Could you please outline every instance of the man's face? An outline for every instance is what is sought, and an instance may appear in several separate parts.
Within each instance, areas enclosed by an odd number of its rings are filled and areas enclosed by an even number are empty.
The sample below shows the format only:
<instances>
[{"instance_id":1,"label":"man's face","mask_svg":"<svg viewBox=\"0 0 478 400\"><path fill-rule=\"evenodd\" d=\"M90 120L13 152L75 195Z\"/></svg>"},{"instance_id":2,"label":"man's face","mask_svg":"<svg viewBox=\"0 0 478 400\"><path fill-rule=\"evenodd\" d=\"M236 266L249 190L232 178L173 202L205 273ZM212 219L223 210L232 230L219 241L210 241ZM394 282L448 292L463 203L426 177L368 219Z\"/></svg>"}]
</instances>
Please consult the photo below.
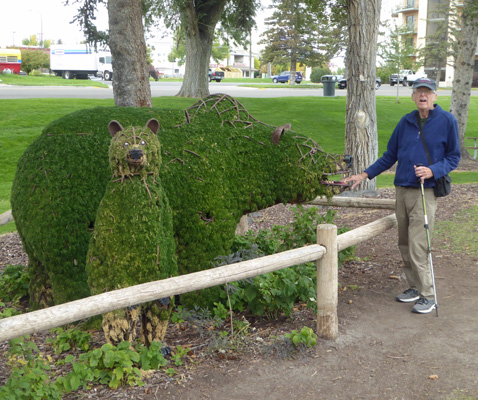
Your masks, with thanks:
<instances>
[{"instance_id":1,"label":"man's face","mask_svg":"<svg viewBox=\"0 0 478 400\"><path fill-rule=\"evenodd\" d=\"M420 87L413 90L412 98L416 105L419 111L426 112L433 109L434 103L438 95L430 89L426 87Z\"/></svg>"}]
</instances>

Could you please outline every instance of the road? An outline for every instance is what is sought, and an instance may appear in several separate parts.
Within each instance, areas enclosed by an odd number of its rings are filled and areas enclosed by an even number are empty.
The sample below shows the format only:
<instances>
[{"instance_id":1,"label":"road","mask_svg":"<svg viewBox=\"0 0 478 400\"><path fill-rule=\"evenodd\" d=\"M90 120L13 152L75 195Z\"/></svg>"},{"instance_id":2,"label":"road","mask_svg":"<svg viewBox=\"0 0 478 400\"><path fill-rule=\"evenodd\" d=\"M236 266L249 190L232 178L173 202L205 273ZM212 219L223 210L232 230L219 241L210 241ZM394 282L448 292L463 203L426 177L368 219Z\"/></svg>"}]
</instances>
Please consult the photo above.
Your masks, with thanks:
<instances>
[{"instance_id":1,"label":"road","mask_svg":"<svg viewBox=\"0 0 478 400\"><path fill-rule=\"evenodd\" d=\"M16 86L0 85L0 99L54 98L78 98L109 99L113 99L113 92L111 82L107 82L109 88L83 87L68 87L64 86L52 87L22 86ZM285 97L323 96L323 90L320 88L315 89L295 88L287 88L285 85L277 84L277 88L256 88L244 87L242 83L236 83L223 81L219 83L215 82L210 82L209 87L211 93L224 93L236 97L249 97L260 98ZM152 97L174 96L179 92L182 82L151 82L151 91ZM376 93L377 96L397 96L397 87L391 87L387 84L380 86ZM399 96L409 96L411 93L411 88L407 87L399 87ZM439 96L451 96L451 89L439 90ZM347 90L335 89L335 96L346 96ZM472 91L471 96L478 96L478 91Z\"/></svg>"}]
</instances>

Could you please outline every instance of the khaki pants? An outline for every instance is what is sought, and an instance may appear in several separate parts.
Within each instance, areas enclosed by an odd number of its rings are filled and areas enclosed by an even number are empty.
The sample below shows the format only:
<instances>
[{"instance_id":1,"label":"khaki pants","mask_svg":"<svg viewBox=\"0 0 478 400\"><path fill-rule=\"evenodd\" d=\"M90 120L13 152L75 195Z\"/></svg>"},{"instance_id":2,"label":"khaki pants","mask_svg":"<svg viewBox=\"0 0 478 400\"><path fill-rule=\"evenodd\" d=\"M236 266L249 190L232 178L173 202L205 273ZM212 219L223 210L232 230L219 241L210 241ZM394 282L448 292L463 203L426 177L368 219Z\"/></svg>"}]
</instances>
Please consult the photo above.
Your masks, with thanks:
<instances>
[{"instance_id":1,"label":"khaki pants","mask_svg":"<svg viewBox=\"0 0 478 400\"><path fill-rule=\"evenodd\" d=\"M422 296L434 301L434 295L432 279L428 256L428 245L426 232L422 197L420 188L412 188L396 187L396 200L395 209L398 225L398 245L402 258L404 264L403 268L410 288L417 290ZM424 189L427 215L430 234L431 235L434 225L437 202L432 188Z\"/></svg>"}]
</instances>

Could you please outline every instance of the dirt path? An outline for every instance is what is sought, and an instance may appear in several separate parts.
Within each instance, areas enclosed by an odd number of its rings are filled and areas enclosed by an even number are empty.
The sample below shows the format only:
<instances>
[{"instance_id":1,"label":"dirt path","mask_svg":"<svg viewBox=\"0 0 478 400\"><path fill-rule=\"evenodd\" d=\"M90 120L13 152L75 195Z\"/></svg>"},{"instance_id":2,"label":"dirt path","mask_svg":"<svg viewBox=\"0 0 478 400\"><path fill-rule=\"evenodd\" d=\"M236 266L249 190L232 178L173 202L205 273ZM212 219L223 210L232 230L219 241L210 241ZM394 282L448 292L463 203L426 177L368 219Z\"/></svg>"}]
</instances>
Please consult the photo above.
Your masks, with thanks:
<instances>
[{"instance_id":1,"label":"dirt path","mask_svg":"<svg viewBox=\"0 0 478 400\"><path fill-rule=\"evenodd\" d=\"M459 399L472 399L478 395L478 258L476 254L454 254L443 248L443 238L435 240L433 252L439 307L439 318L435 314L419 315L410 312L412 306L396 302L394 297L408 286L400 269L396 228L357 247L356 253L365 260L342 267L339 279L343 286L354 284L360 286L360 290L346 290L339 294L339 322L340 336L336 342L320 341L314 349L293 359L244 357L238 361L200 367L195 370L190 381L185 384L171 385L148 398L153 399L166 394L168 399L182 400L191 399L265 399L269 400L296 399ZM478 185L467 185L454 190L453 195L440 201L437 217L441 220L450 219L461 208L476 204ZM390 211L350 211L339 210L340 218L348 220L348 226L356 224L361 225L390 213ZM393 197L392 192L383 191L383 197ZM308 326L315 328L315 321L309 320Z\"/></svg>"},{"instance_id":2,"label":"dirt path","mask_svg":"<svg viewBox=\"0 0 478 400\"><path fill-rule=\"evenodd\" d=\"M339 309L341 334L337 342L320 342L309 356L303 356L296 360L265 359L246 360L211 370L198 369L193 380L183 387L175 385L166 392L171 399L305 399L455 399L460 389L469 395L478 396L478 316L476 312L478 287L476 268L460 267L460 259L441 258L441 267L437 268L439 301L439 318L434 315L417 315L410 312L411 306L395 302L396 289L403 283L391 285L378 291L366 289L342 295ZM444 269L443 265L454 265Z\"/></svg>"}]
</instances>

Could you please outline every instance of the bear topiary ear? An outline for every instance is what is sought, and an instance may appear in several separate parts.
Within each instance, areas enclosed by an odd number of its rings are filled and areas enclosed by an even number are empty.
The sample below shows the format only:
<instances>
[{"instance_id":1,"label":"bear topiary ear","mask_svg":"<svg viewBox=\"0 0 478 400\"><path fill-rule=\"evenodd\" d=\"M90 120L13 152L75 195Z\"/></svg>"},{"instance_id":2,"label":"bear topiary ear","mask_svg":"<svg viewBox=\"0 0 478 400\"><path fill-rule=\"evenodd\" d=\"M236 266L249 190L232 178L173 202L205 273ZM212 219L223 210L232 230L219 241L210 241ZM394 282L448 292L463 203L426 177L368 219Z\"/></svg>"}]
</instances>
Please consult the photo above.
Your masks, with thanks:
<instances>
[{"instance_id":1,"label":"bear topiary ear","mask_svg":"<svg viewBox=\"0 0 478 400\"><path fill-rule=\"evenodd\" d=\"M112 137L113 137L119 132L124 130L124 129L121 124L117 121L116 120L112 120L108 125L108 129Z\"/></svg>"},{"instance_id":2,"label":"bear topiary ear","mask_svg":"<svg viewBox=\"0 0 478 400\"><path fill-rule=\"evenodd\" d=\"M159 121L153 118L146 123L146 127L148 127L153 133L157 135L160 126Z\"/></svg>"},{"instance_id":3,"label":"bear topiary ear","mask_svg":"<svg viewBox=\"0 0 478 400\"><path fill-rule=\"evenodd\" d=\"M272 141L275 144L273 145L278 145L280 141L283 134L287 131L291 129L291 125L292 124L288 123L276 128L271 135Z\"/></svg>"}]
</instances>

